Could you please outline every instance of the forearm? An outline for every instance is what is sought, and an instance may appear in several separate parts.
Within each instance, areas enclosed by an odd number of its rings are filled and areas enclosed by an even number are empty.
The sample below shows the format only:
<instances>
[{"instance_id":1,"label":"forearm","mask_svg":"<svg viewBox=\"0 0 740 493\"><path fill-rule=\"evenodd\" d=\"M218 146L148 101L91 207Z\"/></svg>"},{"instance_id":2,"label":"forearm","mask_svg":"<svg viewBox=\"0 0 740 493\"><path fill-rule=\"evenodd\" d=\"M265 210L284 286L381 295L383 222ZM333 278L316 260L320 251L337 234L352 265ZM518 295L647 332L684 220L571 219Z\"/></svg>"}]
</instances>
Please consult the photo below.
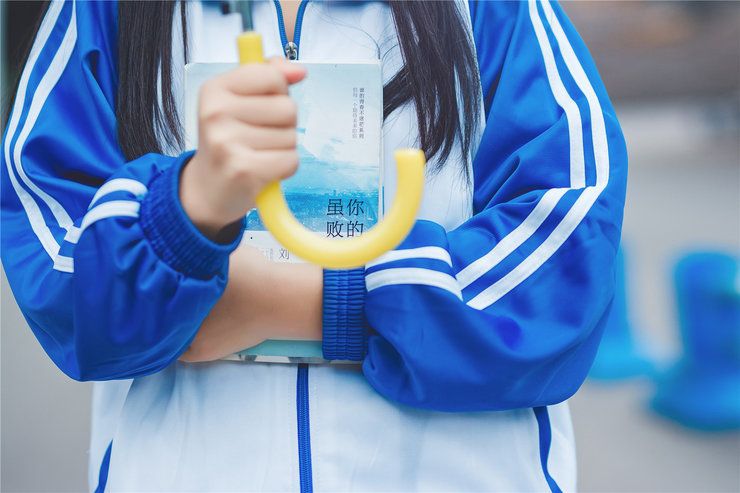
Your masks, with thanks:
<instances>
[{"instance_id":1,"label":"forearm","mask_svg":"<svg viewBox=\"0 0 740 493\"><path fill-rule=\"evenodd\" d=\"M255 345L267 339L298 339L321 340L322 330L322 269L316 266L307 264L287 264L270 262L255 249L241 246L231 255L228 283L224 293L204 322L191 346L181 359L189 362L214 360Z\"/></svg>"},{"instance_id":2,"label":"forearm","mask_svg":"<svg viewBox=\"0 0 740 493\"><path fill-rule=\"evenodd\" d=\"M276 263L260 259L259 274L253 276L243 267L241 271L235 273L245 285L245 293L250 298L232 301L235 311L243 312L245 318L249 319L251 327L262 327L262 333L266 339L288 339L321 340L322 328L322 268L311 264ZM253 250L252 254L262 256L259 252Z\"/></svg>"}]
</instances>

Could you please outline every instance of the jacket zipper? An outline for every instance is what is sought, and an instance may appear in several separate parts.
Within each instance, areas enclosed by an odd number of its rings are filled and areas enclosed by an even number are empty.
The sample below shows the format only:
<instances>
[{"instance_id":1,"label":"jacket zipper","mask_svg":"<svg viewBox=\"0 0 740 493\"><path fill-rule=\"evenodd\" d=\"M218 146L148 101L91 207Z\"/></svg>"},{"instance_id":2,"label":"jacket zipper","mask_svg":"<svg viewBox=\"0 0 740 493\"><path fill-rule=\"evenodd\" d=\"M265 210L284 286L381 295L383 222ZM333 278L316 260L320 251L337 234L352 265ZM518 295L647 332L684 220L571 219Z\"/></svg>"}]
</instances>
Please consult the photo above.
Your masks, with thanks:
<instances>
[{"instance_id":1,"label":"jacket zipper","mask_svg":"<svg viewBox=\"0 0 740 493\"><path fill-rule=\"evenodd\" d=\"M313 493L310 431L309 397L308 380L309 368L307 364L299 364L297 370L296 395L297 435L299 463L300 493ZM298 60L300 38L303 18L306 6L309 0L301 0L297 13L296 22L294 30L293 41L289 42L287 38L282 10L279 0L274 0L282 46L287 60Z\"/></svg>"},{"instance_id":2,"label":"jacket zipper","mask_svg":"<svg viewBox=\"0 0 740 493\"><path fill-rule=\"evenodd\" d=\"M288 42L281 5L279 0L273 0L276 8L278 24L284 53L287 59L292 60L298 60L300 38L303 16L309 0L301 0L297 13L296 22L294 30L293 41Z\"/></svg>"},{"instance_id":3,"label":"jacket zipper","mask_svg":"<svg viewBox=\"0 0 740 493\"><path fill-rule=\"evenodd\" d=\"M299 455L300 493L313 493L312 474L310 430L309 403L308 376L308 364L299 364L297 371L296 397L297 415L298 451Z\"/></svg>"}]
</instances>

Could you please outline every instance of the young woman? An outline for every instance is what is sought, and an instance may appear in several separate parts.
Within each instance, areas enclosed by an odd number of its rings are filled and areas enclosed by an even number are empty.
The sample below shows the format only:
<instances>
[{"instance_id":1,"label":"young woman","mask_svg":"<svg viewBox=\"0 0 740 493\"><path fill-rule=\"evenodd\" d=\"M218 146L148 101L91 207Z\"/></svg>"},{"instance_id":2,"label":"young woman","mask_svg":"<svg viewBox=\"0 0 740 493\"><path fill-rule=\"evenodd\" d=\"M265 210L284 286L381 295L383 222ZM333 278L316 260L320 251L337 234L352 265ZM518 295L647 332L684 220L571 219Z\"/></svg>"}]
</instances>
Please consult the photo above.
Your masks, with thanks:
<instances>
[{"instance_id":1,"label":"young woman","mask_svg":"<svg viewBox=\"0 0 740 493\"><path fill-rule=\"evenodd\" d=\"M575 488L574 447L566 400L579 388L590 366L612 298L626 180L626 151L615 114L587 50L560 8L549 2L253 2L251 14L269 55L314 60L382 60L385 85L384 146L387 202L394 189L393 149L422 145L429 160L424 200L417 224L401 246L364 268L336 272L309 265L274 265L240 243L243 219L264 183L289 176L296 169L295 110L286 88L306 76L302 68L284 61L238 68L209 82L200 93L198 150L182 151L178 118L184 62L236 61L234 39L241 29L240 13L224 13L219 2L176 4L164 2L98 3L69 0L49 5L21 76L2 144L2 261L16 298L38 340L59 368L74 379L104 381L95 384L90 489L117 491L557 491ZM358 366L257 364L216 361L223 356L269 338L321 338L327 360L356 360Z\"/></svg>"}]
</instances>

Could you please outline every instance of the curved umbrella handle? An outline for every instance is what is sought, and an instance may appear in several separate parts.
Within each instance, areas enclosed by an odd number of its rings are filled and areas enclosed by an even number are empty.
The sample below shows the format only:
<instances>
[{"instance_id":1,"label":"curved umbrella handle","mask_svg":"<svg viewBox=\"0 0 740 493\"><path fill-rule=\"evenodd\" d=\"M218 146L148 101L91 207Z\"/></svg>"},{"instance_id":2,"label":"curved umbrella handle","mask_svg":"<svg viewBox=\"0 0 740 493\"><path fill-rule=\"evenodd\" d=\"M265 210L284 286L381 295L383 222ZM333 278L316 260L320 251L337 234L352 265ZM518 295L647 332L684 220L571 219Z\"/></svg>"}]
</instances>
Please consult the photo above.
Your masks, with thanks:
<instances>
[{"instance_id":1,"label":"curved umbrella handle","mask_svg":"<svg viewBox=\"0 0 740 493\"><path fill-rule=\"evenodd\" d=\"M306 228L296 220L288 207L278 181L268 184L257 196L256 203L262 221L266 228L283 246L302 259L319 265L326 268L351 268L361 266L399 245L413 226L421 201L423 193L425 157L420 149L400 149L395 152L397 171L397 191L395 200L389 211L380 222L361 236L342 240L333 240L322 237ZM263 62L261 37L258 33L248 32L238 36L239 59L241 64Z\"/></svg>"}]
</instances>

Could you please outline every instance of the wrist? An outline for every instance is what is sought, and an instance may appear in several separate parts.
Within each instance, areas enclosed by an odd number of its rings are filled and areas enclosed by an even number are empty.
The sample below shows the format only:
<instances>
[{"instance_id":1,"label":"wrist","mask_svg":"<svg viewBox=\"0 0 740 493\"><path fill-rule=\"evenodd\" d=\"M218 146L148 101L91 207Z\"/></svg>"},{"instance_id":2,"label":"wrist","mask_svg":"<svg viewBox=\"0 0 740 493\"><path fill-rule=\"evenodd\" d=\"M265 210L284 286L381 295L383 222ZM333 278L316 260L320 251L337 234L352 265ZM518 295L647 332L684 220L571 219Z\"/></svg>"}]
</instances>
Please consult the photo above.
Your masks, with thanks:
<instances>
[{"instance_id":1,"label":"wrist","mask_svg":"<svg viewBox=\"0 0 740 493\"><path fill-rule=\"evenodd\" d=\"M197 152L184 166L180 176L179 197L183 210L196 228L207 237L216 241L223 236L224 231L231 223L225 222L222 214L218 213L212 202L202 192L202 186L203 180L199 177L197 172L199 168L197 164L198 157Z\"/></svg>"}]
</instances>

